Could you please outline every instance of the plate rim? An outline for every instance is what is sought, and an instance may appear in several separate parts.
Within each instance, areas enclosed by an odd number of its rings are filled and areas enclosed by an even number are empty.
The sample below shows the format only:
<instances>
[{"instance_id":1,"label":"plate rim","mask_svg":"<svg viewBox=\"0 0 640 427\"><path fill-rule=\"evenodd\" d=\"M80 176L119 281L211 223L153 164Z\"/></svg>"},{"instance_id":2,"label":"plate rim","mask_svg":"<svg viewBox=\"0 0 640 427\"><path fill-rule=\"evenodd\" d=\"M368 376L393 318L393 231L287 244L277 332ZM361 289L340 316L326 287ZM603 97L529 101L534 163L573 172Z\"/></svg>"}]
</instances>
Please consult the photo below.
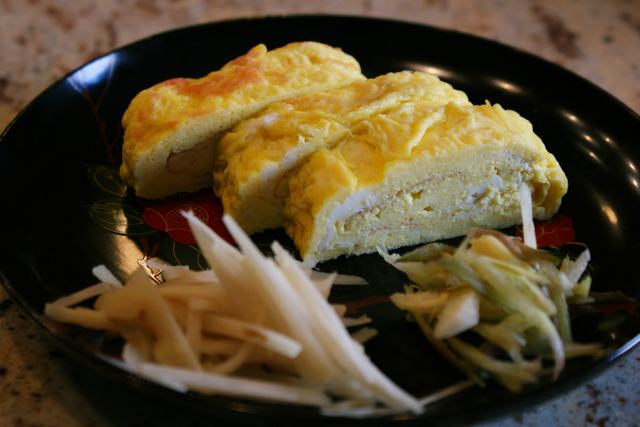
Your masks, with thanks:
<instances>
[{"instance_id":1,"label":"plate rim","mask_svg":"<svg viewBox=\"0 0 640 427\"><path fill-rule=\"evenodd\" d=\"M550 60L518 47L499 41L453 29L412 21L374 16L365 16L346 14L312 13L310 14L291 14L242 17L206 22L169 29L143 37L95 57L70 71L50 84L24 106L10 121L0 135L0 145L24 115L38 100L44 97L54 88L62 84L83 68L104 58L151 42L155 39L170 37L174 34L192 32L222 25L230 25L243 24L260 21L293 21L297 20L356 21L370 25L382 23L412 27L418 30L434 31L444 35L471 39L496 47L545 65L581 84L586 85L622 108L634 120L640 124L640 114L609 92L576 72ZM179 394L148 380L118 368L95 354L87 352L63 334L58 334L47 326L41 319L43 314L25 300L16 286L11 283L0 266L0 284L7 292L12 300L17 301L22 311L27 313L56 345L75 358L79 358L86 367L91 367L101 375L107 375L118 382L123 382L143 393L155 397L170 398ZM509 404L509 408L496 410L502 415L533 407L578 387L589 379L599 375L640 344L640 330L635 336L606 357L597 361L585 371L573 374L570 378L563 378L548 386L515 397ZM206 400L212 397L219 401L215 408L225 410L232 416L249 416L258 417L265 416L281 418L261 411L248 413L239 413L231 408L238 399L231 397L205 396ZM467 420L479 420L496 417L495 408L488 408L484 411L477 411L462 417ZM262 407L277 407L296 408L295 406L250 400L251 405ZM307 418L313 421L338 421L343 418L323 417L317 410L311 409L315 414ZM394 417L370 418L364 420L394 421ZM430 417L418 416L412 419L417 422L426 421Z\"/></svg>"}]
</instances>

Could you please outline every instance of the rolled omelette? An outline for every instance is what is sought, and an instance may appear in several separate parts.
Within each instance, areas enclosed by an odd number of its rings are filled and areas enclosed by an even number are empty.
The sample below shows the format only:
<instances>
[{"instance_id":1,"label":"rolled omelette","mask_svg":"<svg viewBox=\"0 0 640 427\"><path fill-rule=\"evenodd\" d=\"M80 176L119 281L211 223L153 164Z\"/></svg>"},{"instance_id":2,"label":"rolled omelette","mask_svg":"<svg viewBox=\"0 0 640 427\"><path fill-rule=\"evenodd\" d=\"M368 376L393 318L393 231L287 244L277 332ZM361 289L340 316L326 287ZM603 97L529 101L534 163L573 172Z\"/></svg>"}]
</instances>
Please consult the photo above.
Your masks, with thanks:
<instances>
[{"instance_id":1,"label":"rolled omelette","mask_svg":"<svg viewBox=\"0 0 640 427\"><path fill-rule=\"evenodd\" d=\"M339 88L303 95L272 104L253 117L242 122L224 136L217 146L216 162L214 170L214 186L216 193L222 201L225 212L233 217L244 230L249 234L272 228L282 227L284 223L282 212L288 193L288 178L298 165L303 164L310 155L321 148L328 148L351 132L355 124L374 115L397 107L402 103L419 100L425 105L440 106L452 102L469 105L467 96L431 74L420 72L403 71L355 82Z\"/></svg>"},{"instance_id":2,"label":"rolled omelette","mask_svg":"<svg viewBox=\"0 0 640 427\"><path fill-rule=\"evenodd\" d=\"M310 265L346 254L361 254L373 252L379 247L388 249L462 235L472 227L502 228L520 223L520 187L524 182L532 192L534 218L547 219L556 212L568 187L567 178L556 160L533 130L531 123L513 111L503 109L500 105L470 105L452 103L435 108L429 103L405 103L390 111L382 112L362 121L331 148L318 149L289 179L289 192L283 212L287 231L295 243L305 264Z\"/></svg>"},{"instance_id":3,"label":"rolled omelette","mask_svg":"<svg viewBox=\"0 0 640 427\"><path fill-rule=\"evenodd\" d=\"M165 81L140 92L131 102L123 116L124 140L120 173L123 179L134 188L139 197L150 199L164 198L182 192L191 192L211 187L215 145L224 133L240 121L254 114L269 104L298 95L342 86L365 78L361 72L359 63L351 56L334 47L315 42L298 42L270 51L261 44L217 70L199 79L177 78Z\"/></svg>"}]
</instances>

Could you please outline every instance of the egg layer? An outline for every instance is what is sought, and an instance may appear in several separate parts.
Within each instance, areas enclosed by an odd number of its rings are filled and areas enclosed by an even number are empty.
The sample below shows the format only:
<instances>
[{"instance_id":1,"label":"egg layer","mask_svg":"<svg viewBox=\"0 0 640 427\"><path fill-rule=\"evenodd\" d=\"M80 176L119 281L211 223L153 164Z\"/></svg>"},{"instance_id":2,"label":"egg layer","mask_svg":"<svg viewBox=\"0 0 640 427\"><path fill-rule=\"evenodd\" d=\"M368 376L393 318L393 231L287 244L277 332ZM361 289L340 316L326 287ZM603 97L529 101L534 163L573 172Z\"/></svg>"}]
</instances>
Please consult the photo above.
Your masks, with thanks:
<instances>
[{"instance_id":1,"label":"egg layer","mask_svg":"<svg viewBox=\"0 0 640 427\"><path fill-rule=\"evenodd\" d=\"M373 116L393 109L404 103L420 101L422 106L441 106L448 103L469 104L467 96L429 73L405 71L383 75L376 78L355 82L340 88L304 95L270 105L255 116L242 122L225 136L219 143L214 178L215 189L222 201L225 210L249 233L280 227L284 224L282 209L288 196L289 178L297 166L304 163L311 154L322 148L329 148L349 135L356 124Z\"/></svg>"},{"instance_id":2,"label":"egg layer","mask_svg":"<svg viewBox=\"0 0 640 427\"><path fill-rule=\"evenodd\" d=\"M474 105L452 103L437 107L423 102L409 102L361 121L346 135L331 148L316 151L289 179L289 195L285 201L284 216L287 231L294 241L305 263L310 265L346 254L361 254L375 251L377 247L393 248L461 235L472 227L501 228L520 223L519 187L525 183L532 189L534 218L547 219L557 211L568 186L566 177L556 160L533 131L531 124L515 112L503 109L500 105Z\"/></svg>"},{"instance_id":3,"label":"egg layer","mask_svg":"<svg viewBox=\"0 0 640 427\"><path fill-rule=\"evenodd\" d=\"M181 192L190 192L212 186L215 144L225 132L240 121L254 114L268 104L298 95L341 86L364 79L357 61L337 48L314 42L299 42L270 51L263 45L259 45L224 66L202 78L177 78L165 81L141 92L132 100L122 119L124 131L123 160L119 173L127 183L134 187L137 195L144 198L162 198Z\"/></svg>"}]
</instances>

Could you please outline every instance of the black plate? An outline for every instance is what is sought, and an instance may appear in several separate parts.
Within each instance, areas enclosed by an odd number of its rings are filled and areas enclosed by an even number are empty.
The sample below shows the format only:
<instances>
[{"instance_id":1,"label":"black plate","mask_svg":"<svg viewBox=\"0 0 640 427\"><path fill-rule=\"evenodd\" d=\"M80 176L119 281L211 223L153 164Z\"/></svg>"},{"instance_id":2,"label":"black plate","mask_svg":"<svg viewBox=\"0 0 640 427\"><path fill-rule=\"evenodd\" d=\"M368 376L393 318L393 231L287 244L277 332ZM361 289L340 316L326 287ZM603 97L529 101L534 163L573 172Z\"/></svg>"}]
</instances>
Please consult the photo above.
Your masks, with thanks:
<instances>
[{"instance_id":1,"label":"black plate","mask_svg":"<svg viewBox=\"0 0 640 427\"><path fill-rule=\"evenodd\" d=\"M570 190L560 211L572 218L578 239L592 248L595 290L617 290L640 298L640 270L636 267L640 249L640 143L640 119L630 109L591 83L555 65L509 47L459 33L408 23L351 17L301 16L222 22L183 29L158 35L116 50L76 70L41 94L15 119L2 136L0 147L0 192L3 200L0 221L4 225L0 251L1 280L14 298L18 300L64 349L89 367L127 385L202 413L246 420L284 417L324 422L314 409L189 394L181 395L122 372L94 355L101 337L49 322L40 315L45 302L92 283L90 268L103 262L121 276L132 269L138 256L152 247L179 257L186 247L174 244L163 232L155 232L139 222L140 205L112 175L120 160L121 129L118 123L129 101L140 90L170 77L203 75L261 42L275 48L291 41L315 40L338 46L358 58L367 76L405 69L429 70L468 94L473 103L482 103L486 99L516 110L529 119L569 176ZM421 395L460 380L461 376L434 352L415 328L391 304L377 303L361 309L372 316L380 334L366 349L383 371L413 394ZM474 420L541 401L578 384L611 363L640 340L638 323L625 321L611 338L617 350L601 362L579 361L570 364L558 382L541 384L515 396L495 386L474 390L432 406L421 417L396 417L386 420L440 423ZM398 291L404 279L374 256L363 256L326 263L325 268L363 275L372 283L366 290L342 291L333 297L351 302ZM274 237L286 240L280 232L256 236L257 243L265 243ZM576 332L583 339L601 338L587 328Z\"/></svg>"}]
</instances>

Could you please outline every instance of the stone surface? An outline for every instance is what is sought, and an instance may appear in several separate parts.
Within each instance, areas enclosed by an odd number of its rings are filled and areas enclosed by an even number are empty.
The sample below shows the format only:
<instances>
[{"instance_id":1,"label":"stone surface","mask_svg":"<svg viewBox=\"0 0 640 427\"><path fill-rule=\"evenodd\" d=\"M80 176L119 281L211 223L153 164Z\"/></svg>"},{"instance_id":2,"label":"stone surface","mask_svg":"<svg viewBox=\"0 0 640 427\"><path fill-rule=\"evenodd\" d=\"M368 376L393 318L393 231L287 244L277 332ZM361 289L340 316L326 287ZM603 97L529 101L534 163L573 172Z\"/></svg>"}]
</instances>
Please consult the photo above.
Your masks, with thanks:
<instances>
[{"instance_id":1,"label":"stone surface","mask_svg":"<svg viewBox=\"0 0 640 427\"><path fill-rule=\"evenodd\" d=\"M25 105L52 82L89 60L114 48L161 31L192 24L239 17L302 13L331 13L386 17L429 24L475 34L520 48L555 62L590 80L616 96L636 112L640 112L640 1L608 0L526 0L518 1L496 0L473 1L461 0L356 0L352 1L236 0L216 1L194 0L104 0L97 2L86 0L0 0L0 129L4 128ZM36 326L0 288L0 426L79 426L206 425L203 421L183 413L177 413L127 390L121 390L90 375L60 352L48 336ZM481 426L532 426L547 425L584 426L618 426L637 425L640 411L640 349L636 349L618 364L587 384L555 400L507 418L485 422Z\"/></svg>"}]
</instances>

